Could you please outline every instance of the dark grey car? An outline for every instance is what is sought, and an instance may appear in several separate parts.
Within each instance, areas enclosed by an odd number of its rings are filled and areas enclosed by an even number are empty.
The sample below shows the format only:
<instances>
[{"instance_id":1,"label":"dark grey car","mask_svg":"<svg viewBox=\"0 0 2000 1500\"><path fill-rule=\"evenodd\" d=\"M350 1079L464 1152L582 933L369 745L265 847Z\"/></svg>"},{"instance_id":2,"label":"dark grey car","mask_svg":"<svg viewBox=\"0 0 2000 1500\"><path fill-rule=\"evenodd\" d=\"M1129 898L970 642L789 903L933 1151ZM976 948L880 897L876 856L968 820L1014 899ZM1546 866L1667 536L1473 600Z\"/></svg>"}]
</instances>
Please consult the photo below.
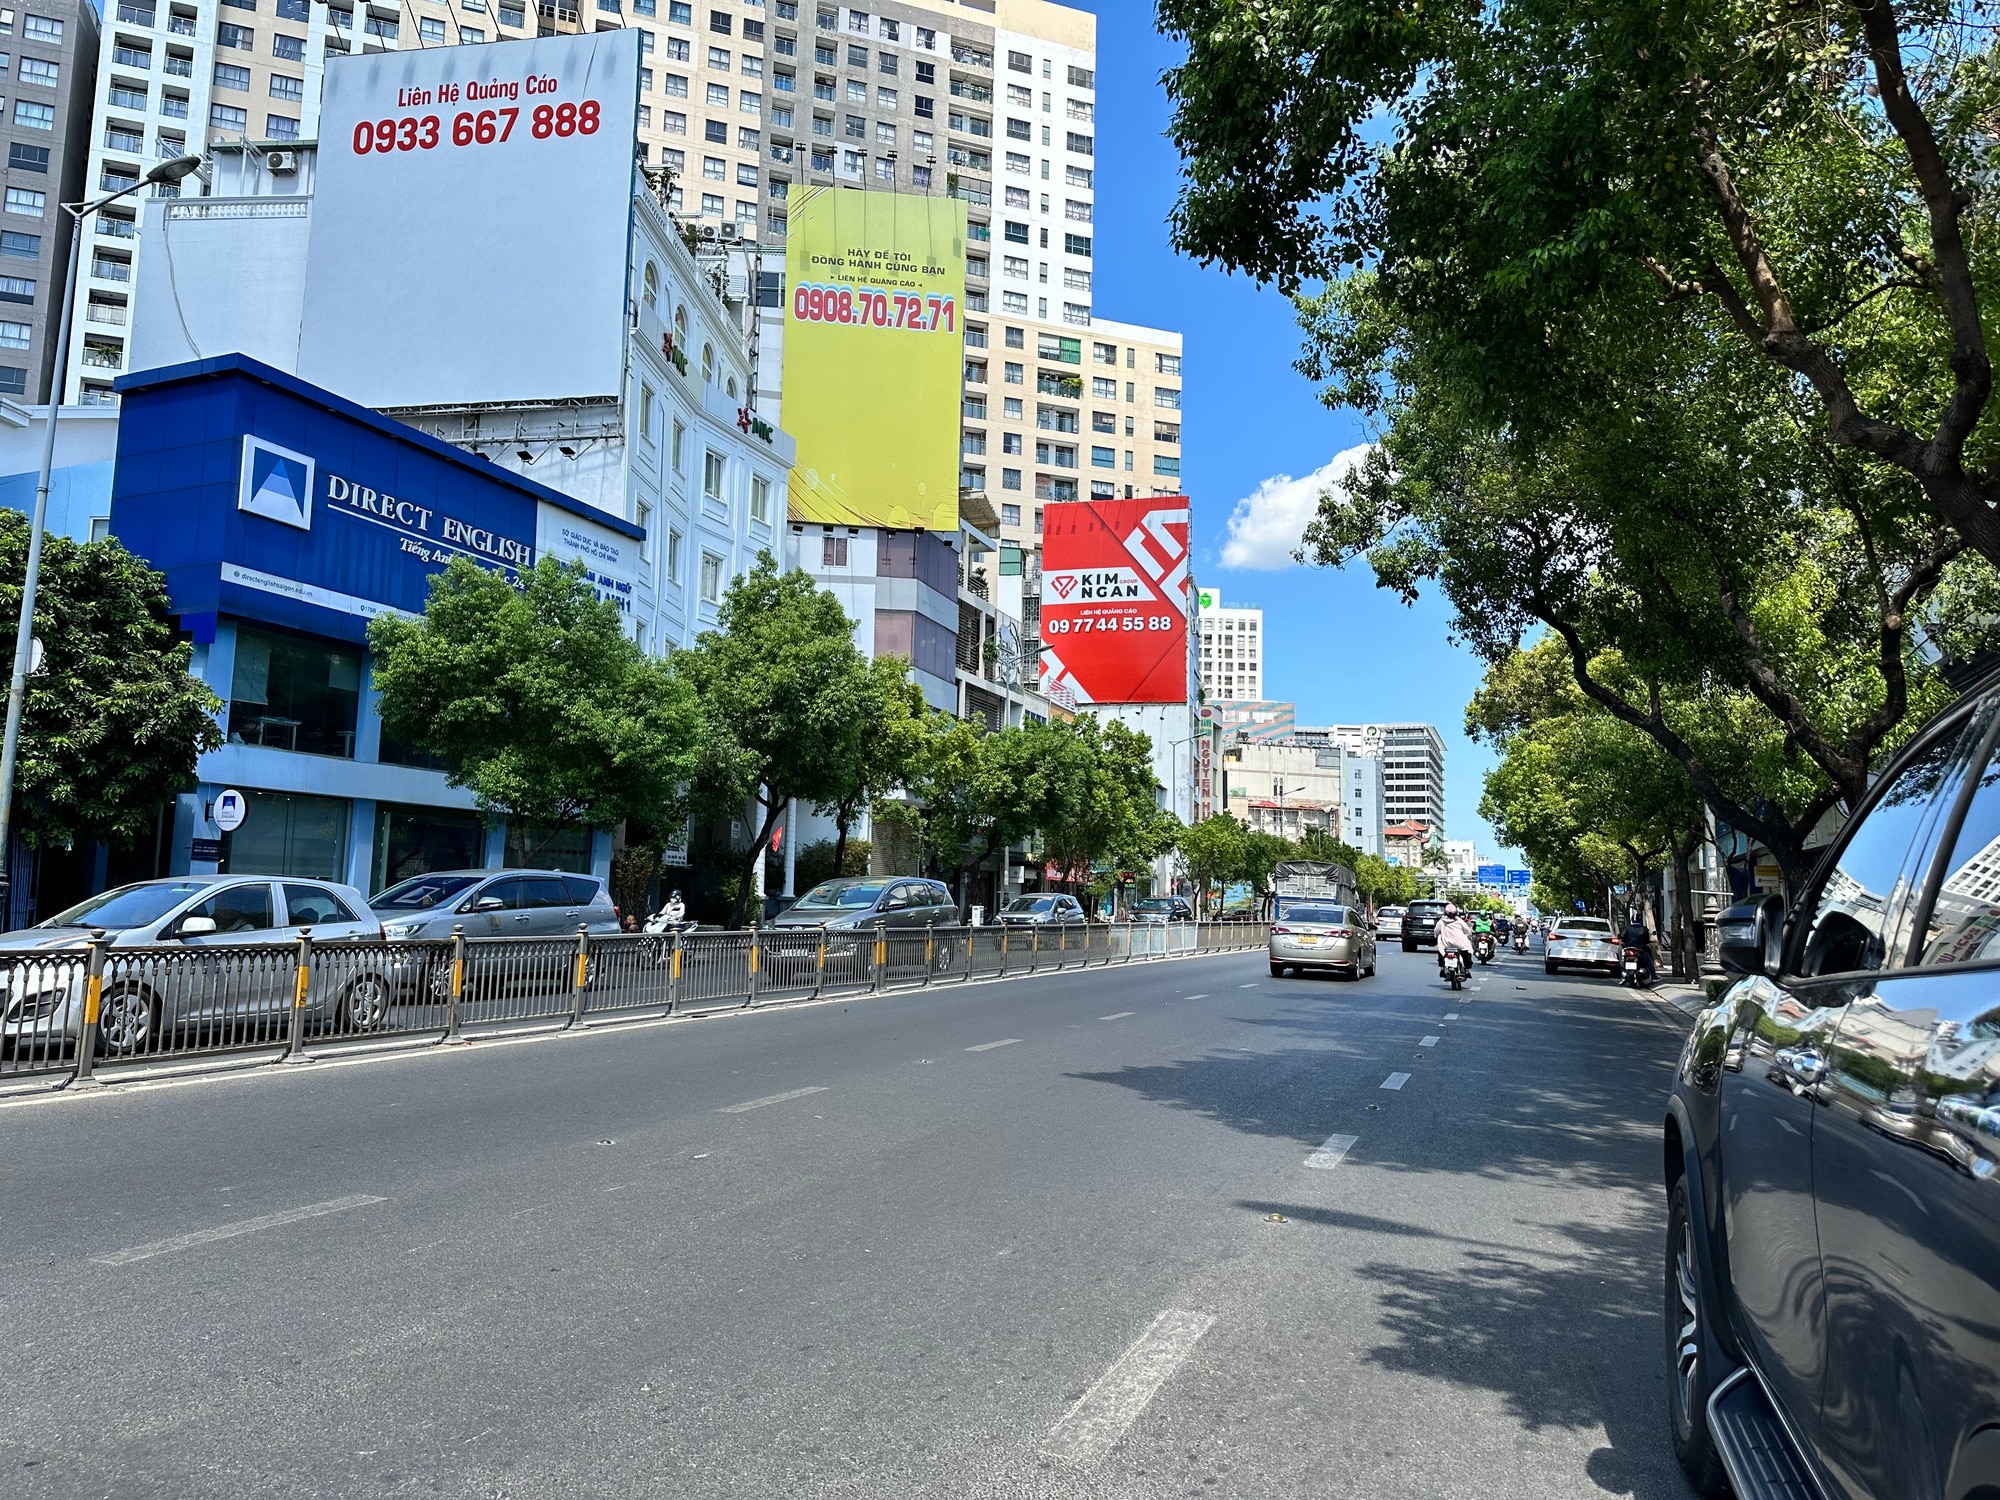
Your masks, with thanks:
<instances>
[{"instance_id":1,"label":"dark grey car","mask_svg":"<svg viewBox=\"0 0 2000 1500\"><path fill-rule=\"evenodd\" d=\"M603 880L595 876L549 870L478 870L431 871L402 881L373 897L370 904L391 944L424 944L393 963L391 973L400 994L437 987L444 972L433 945L449 942L460 927L468 939L573 937L580 925L594 935L617 933L620 919Z\"/></svg>"},{"instance_id":2,"label":"dark grey car","mask_svg":"<svg viewBox=\"0 0 2000 1500\"><path fill-rule=\"evenodd\" d=\"M1723 964L1742 976L1700 1020L1684 1051L1663 1126L1668 1225L1664 1280L1669 1414L1675 1450L1699 1490L1882 1500L1968 1500L2000 1494L2000 749L2000 691L1990 689L1925 728L1888 770L1791 907L1771 896L1723 934Z\"/></svg>"},{"instance_id":3,"label":"dark grey car","mask_svg":"<svg viewBox=\"0 0 2000 1500\"><path fill-rule=\"evenodd\" d=\"M843 976L866 956L862 947L878 925L886 938L959 925L955 899L942 883L917 876L843 877L816 885L768 924L768 961L774 974L792 977L819 965L819 943L806 940L803 930L824 930L828 970ZM958 951L956 937L949 933L932 941L932 964L942 970L951 968ZM921 947L904 941L893 946L885 961L899 968L915 960L921 973Z\"/></svg>"}]
</instances>

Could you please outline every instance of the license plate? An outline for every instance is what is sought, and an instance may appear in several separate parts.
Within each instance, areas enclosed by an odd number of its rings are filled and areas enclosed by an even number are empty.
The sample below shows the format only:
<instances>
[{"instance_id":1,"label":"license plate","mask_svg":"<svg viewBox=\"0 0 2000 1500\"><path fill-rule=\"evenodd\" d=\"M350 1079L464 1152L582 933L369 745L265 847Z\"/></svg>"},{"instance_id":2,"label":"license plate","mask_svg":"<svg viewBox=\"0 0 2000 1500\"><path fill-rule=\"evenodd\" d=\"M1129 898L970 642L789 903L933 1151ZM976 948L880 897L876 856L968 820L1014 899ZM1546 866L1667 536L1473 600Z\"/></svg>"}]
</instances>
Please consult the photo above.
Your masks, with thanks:
<instances>
[{"instance_id":1,"label":"license plate","mask_svg":"<svg viewBox=\"0 0 2000 1500\"><path fill-rule=\"evenodd\" d=\"M1320 940L1317 936L1305 935L1299 937L1298 941L1301 946L1316 946Z\"/></svg>"}]
</instances>

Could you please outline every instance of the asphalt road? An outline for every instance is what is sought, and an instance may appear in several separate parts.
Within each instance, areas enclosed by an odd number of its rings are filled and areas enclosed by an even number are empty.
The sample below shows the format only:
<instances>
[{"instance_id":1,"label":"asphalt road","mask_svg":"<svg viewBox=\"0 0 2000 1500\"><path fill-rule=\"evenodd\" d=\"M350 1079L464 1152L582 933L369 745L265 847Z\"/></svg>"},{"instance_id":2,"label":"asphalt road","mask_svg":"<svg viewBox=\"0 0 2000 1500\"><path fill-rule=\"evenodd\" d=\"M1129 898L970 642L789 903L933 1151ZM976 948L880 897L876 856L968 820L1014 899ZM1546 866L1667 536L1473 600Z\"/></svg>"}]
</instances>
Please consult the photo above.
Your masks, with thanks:
<instances>
[{"instance_id":1,"label":"asphalt road","mask_svg":"<svg viewBox=\"0 0 2000 1500\"><path fill-rule=\"evenodd\" d=\"M1666 1443L1662 1407L1658 1112L1684 1024L1665 1007L1596 979L1543 977L1539 958L1504 957L1463 996L1438 983L1432 957L1385 951L1375 980L1270 979L1261 954L1217 956L723 1018L291 1069L0 1107L0 1493L22 1497L371 1496L1528 1497L1686 1497Z\"/></svg>"}]
</instances>

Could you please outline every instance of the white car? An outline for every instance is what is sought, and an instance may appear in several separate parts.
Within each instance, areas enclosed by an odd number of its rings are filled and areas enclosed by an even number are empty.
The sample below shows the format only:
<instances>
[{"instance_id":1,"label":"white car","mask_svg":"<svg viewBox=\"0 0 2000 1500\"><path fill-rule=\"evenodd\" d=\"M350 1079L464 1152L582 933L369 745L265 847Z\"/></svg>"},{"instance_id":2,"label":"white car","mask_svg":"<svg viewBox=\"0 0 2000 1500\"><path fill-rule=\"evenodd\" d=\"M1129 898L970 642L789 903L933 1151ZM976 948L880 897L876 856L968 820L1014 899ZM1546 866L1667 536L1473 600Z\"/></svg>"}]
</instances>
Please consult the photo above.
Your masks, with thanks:
<instances>
[{"instance_id":1,"label":"white car","mask_svg":"<svg viewBox=\"0 0 2000 1500\"><path fill-rule=\"evenodd\" d=\"M1394 939L1400 941L1402 935L1405 912L1404 908L1397 906L1392 906L1379 909L1376 919L1376 933L1378 940Z\"/></svg>"},{"instance_id":2,"label":"white car","mask_svg":"<svg viewBox=\"0 0 2000 1500\"><path fill-rule=\"evenodd\" d=\"M1562 967L1599 969L1616 974L1619 967L1619 938L1607 919L1590 917L1559 918L1548 932L1545 948L1545 972L1554 976Z\"/></svg>"}]
</instances>

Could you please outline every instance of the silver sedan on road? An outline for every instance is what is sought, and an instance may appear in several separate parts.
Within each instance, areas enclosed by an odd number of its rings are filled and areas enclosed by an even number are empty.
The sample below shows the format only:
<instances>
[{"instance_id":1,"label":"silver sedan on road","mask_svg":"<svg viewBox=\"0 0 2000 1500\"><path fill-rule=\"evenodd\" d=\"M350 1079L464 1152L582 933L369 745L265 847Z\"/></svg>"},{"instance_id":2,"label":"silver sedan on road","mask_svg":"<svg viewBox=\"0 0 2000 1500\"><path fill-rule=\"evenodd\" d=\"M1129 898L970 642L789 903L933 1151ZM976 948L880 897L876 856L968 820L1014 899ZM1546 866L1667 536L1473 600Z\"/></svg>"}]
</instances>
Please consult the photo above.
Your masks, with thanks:
<instances>
[{"instance_id":1,"label":"silver sedan on road","mask_svg":"<svg viewBox=\"0 0 2000 1500\"><path fill-rule=\"evenodd\" d=\"M1365 913L1358 908L1332 904L1312 905L1300 903L1292 906L1270 929L1269 948L1270 972L1275 977L1282 976L1288 967L1302 973L1310 969L1324 969L1358 978L1376 972L1376 939Z\"/></svg>"}]
</instances>

